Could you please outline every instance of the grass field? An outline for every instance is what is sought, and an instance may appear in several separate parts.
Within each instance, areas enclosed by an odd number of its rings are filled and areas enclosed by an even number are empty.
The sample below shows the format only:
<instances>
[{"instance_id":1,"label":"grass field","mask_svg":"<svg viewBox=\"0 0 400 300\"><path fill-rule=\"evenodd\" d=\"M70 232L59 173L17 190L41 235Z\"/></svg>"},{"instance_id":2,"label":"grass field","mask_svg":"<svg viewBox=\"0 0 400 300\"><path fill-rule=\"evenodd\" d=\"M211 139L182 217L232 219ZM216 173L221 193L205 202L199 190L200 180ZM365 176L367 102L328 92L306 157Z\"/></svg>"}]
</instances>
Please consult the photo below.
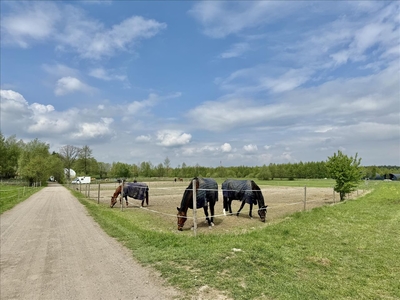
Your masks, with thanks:
<instances>
[{"instance_id":1,"label":"grass field","mask_svg":"<svg viewBox=\"0 0 400 300\"><path fill-rule=\"evenodd\" d=\"M201 299L400 299L400 261L397 256L400 245L400 184L396 182L381 182L369 184L373 191L355 200L349 200L333 206L324 206L305 212L297 212L279 222L269 224L257 229L211 234L199 234L195 237L191 235L154 230L148 214L129 214L86 200L80 192L73 192L87 208L90 213L106 232L117 239L132 251L133 255L142 263L156 268L168 282L184 291L189 300L194 294Z\"/></svg>"},{"instance_id":2,"label":"grass field","mask_svg":"<svg viewBox=\"0 0 400 300\"><path fill-rule=\"evenodd\" d=\"M13 208L14 206L30 197L33 194L41 189L43 187L27 187L19 185L0 184L0 214L7 210Z\"/></svg>"}]
</instances>

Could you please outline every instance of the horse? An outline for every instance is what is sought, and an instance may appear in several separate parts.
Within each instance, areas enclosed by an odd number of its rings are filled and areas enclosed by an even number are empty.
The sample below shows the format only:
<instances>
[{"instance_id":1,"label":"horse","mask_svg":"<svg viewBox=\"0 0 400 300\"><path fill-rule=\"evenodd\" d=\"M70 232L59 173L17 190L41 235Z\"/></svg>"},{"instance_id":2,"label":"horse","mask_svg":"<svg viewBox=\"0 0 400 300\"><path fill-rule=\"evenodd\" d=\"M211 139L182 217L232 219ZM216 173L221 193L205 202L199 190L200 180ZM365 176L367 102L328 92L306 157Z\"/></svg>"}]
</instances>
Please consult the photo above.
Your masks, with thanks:
<instances>
[{"instance_id":1,"label":"horse","mask_svg":"<svg viewBox=\"0 0 400 300\"><path fill-rule=\"evenodd\" d=\"M181 207L177 207L178 212L177 215L177 222L178 230L181 231L183 230L183 226L187 219L187 212L189 208L193 209L193 180L195 180L196 198L196 207L198 208L203 207L204 212L206 216L206 219L210 228L214 225L213 220L214 213L214 209L215 205L218 200L218 184L214 179L210 178L199 178L195 177L190 183L189 186L185 189L180 206ZM211 217L209 217L208 210L208 204L210 207Z\"/></svg>"},{"instance_id":2,"label":"horse","mask_svg":"<svg viewBox=\"0 0 400 300\"><path fill-rule=\"evenodd\" d=\"M141 206L143 207L145 201L148 207L149 201L148 191L149 189L147 185L148 184L137 182L136 181L132 183L127 183L127 184L123 186L123 196L125 199L127 207L128 205L128 200L127 198L128 196L135 199L142 200ZM122 185L119 185L115 191L111 199L110 207L112 208L115 204L117 202L117 198L119 194L121 194L122 189Z\"/></svg>"},{"instance_id":3,"label":"horse","mask_svg":"<svg viewBox=\"0 0 400 300\"><path fill-rule=\"evenodd\" d=\"M263 196L261 190L257 184L252 180L237 180L229 179L222 182L223 204L224 214L227 210L232 215L232 210L231 206L232 200L241 200L241 205L239 209L236 214L238 217L240 212L247 202L250 206L249 217L252 218L252 212L253 204L258 204L258 214L262 222L265 222L267 210L268 205L265 205Z\"/></svg>"}]
</instances>

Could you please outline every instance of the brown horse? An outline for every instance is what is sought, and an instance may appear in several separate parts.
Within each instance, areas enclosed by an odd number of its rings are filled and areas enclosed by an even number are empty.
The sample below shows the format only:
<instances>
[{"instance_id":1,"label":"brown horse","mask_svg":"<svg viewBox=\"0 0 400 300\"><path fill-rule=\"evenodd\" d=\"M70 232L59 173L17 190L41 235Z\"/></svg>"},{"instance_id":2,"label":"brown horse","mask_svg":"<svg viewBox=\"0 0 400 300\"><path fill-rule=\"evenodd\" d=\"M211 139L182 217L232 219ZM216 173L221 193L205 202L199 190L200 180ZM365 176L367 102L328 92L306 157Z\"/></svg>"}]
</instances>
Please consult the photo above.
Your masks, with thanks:
<instances>
[{"instance_id":1,"label":"brown horse","mask_svg":"<svg viewBox=\"0 0 400 300\"><path fill-rule=\"evenodd\" d=\"M131 183L127 183L127 184L123 186L123 198L125 198L126 204L128 207L128 200L127 198L128 196L135 199L142 200L141 206L143 207L145 200L147 206L149 205L148 186L144 183L135 182ZM117 201L117 197L121 194L122 190L122 185L119 185L115 191L111 199L110 207L112 208L115 204ZM121 202L122 198L121 200L120 198L120 204Z\"/></svg>"}]
</instances>

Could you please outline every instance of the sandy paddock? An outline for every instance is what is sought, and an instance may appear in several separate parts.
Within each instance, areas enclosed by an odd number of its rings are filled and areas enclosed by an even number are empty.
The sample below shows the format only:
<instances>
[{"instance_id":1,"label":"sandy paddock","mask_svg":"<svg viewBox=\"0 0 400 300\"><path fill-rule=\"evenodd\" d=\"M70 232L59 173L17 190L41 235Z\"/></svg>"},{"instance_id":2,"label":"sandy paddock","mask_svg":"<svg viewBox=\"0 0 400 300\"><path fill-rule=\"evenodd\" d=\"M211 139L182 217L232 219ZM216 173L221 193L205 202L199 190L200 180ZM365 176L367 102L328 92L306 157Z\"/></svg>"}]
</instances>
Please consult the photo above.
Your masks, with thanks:
<instances>
[{"instance_id":1,"label":"sandy paddock","mask_svg":"<svg viewBox=\"0 0 400 300\"><path fill-rule=\"evenodd\" d=\"M258 206L253 206L253 218L249 219L249 205L245 205L239 216L227 216L223 215L222 192L219 184L219 200L215 207L215 225L212 232L223 232L232 231L232 229L243 230L264 226L280 220L287 215L295 212L304 210L304 200L306 197L306 210L325 205L331 205L339 202L339 195L333 192L333 188L289 187L260 186L265 199L265 202L268 206L266 223L262 223L259 218L257 212ZM122 209L128 213L147 213L152 215L164 224L164 231L176 230L176 218L177 208L180 204L184 190L188 185L189 181L179 182L157 181L155 182L146 182L149 187L149 206L144 209L139 211L141 201L133 199L128 197L129 206L127 208L124 201ZM78 189L92 200L108 206L112 195L119 184L117 183L108 183L74 186L73 188ZM209 231L207 224L205 224L204 212L201 208L197 213L199 231ZM232 207L234 213L240 208L240 201L233 201ZM190 219L186 222L184 230L189 230L194 221ZM350 195L350 198L355 198L364 192L360 190ZM113 209L121 209L121 205L117 202ZM189 210L188 214L189 218L193 216L192 210Z\"/></svg>"}]
</instances>

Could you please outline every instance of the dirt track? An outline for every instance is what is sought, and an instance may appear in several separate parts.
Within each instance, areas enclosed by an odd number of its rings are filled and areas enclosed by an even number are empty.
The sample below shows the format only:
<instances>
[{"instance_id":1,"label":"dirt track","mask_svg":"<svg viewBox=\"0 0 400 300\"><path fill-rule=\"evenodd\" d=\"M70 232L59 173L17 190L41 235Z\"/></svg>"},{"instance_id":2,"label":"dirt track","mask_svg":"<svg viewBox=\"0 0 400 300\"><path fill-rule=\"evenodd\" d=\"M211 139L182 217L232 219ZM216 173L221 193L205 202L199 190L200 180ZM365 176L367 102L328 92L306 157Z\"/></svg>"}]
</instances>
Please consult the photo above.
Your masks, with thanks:
<instances>
[{"instance_id":1,"label":"dirt track","mask_svg":"<svg viewBox=\"0 0 400 300\"><path fill-rule=\"evenodd\" d=\"M84 207L70 193L67 189L60 185L55 184L45 188L11 210L1 214L0 267L0 296L1 300L10 299L66 299L170 299L179 298L179 292L163 285L162 279L152 270L144 268L134 261L131 254L116 241L104 233L87 213Z\"/></svg>"}]
</instances>

